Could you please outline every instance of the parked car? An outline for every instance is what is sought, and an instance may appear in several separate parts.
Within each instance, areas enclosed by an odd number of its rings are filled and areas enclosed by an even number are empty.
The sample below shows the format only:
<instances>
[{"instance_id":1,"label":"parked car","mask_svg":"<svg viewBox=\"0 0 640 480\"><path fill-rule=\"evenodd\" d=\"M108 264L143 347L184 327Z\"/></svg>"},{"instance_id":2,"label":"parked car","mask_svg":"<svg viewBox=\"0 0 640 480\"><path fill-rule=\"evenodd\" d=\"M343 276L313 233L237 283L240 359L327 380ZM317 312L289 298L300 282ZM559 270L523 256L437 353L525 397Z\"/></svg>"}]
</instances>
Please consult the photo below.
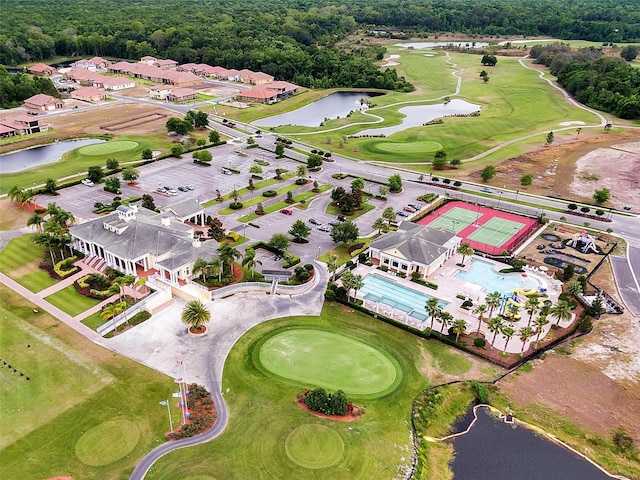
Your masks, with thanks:
<instances>
[{"instance_id":1,"label":"parked car","mask_svg":"<svg viewBox=\"0 0 640 480\"><path fill-rule=\"evenodd\" d=\"M493 193L493 190L487 187L483 187L482 189L481 187L481 191L487 193Z\"/></svg>"},{"instance_id":2,"label":"parked car","mask_svg":"<svg viewBox=\"0 0 640 480\"><path fill-rule=\"evenodd\" d=\"M415 213L416 211L417 210L409 205L405 205L407 206L404 206L403 210L410 213Z\"/></svg>"},{"instance_id":3,"label":"parked car","mask_svg":"<svg viewBox=\"0 0 640 480\"><path fill-rule=\"evenodd\" d=\"M293 213L291 209L281 209L280 212L287 215L292 215Z\"/></svg>"},{"instance_id":4,"label":"parked car","mask_svg":"<svg viewBox=\"0 0 640 480\"><path fill-rule=\"evenodd\" d=\"M335 226L340 224L341 222L336 219L332 220L328 222L330 226Z\"/></svg>"},{"instance_id":5,"label":"parked car","mask_svg":"<svg viewBox=\"0 0 640 480\"><path fill-rule=\"evenodd\" d=\"M322 225L322 222L314 218L310 218L308 222L314 225Z\"/></svg>"},{"instance_id":6,"label":"parked car","mask_svg":"<svg viewBox=\"0 0 640 480\"><path fill-rule=\"evenodd\" d=\"M185 185L185 187L187 190L191 190L190 191L195 189L196 188L192 185Z\"/></svg>"},{"instance_id":7,"label":"parked car","mask_svg":"<svg viewBox=\"0 0 640 480\"><path fill-rule=\"evenodd\" d=\"M417 211L423 208L423 205L415 203L410 203L409 205Z\"/></svg>"},{"instance_id":8,"label":"parked car","mask_svg":"<svg viewBox=\"0 0 640 480\"><path fill-rule=\"evenodd\" d=\"M91 187L95 186L94 182L93 182L89 179L84 179L80 182L83 184L89 187Z\"/></svg>"},{"instance_id":9,"label":"parked car","mask_svg":"<svg viewBox=\"0 0 640 480\"><path fill-rule=\"evenodd\" d=\"M330 232L331 230L332 229L328 226L326 225L322 225L318 227L318 230L324 232Z\"/></svg>"},{"instance_id":10,"label":"parked car","mask_svg":"<svg viewBox=\"0 0 640 480\"><path fill-rule=\"evenodd\" d=\"M172 187L168 186L164 186L164 189L168 192L166 193L172 194L176 194L178 193L176 189Z\"/></svg>"},{"instance_id":11,"label":"parked car","mask_svg":"<svg viewBox=\"0 0 640 480\"><path fill-rule=\"evenodd\" d=\"M159 193L164 194L168 193L167 192L167 190L163 187L158 187L156 191Z\"/></svg>"},{"instance_id":12,"label":"parked car","mask_svg":"<svg viewBox=\"0 0 640 480\"><path fill-rule=\"evenodd\" d=\"M183 192L187 192L189 190L188 188L184 186L180 186L179 188L178 186L178 190Z\"/></svg>"},{"instance_id":13,"label":"parked car","mask_svg":"<svg viewBox=\"0 0 640 480\"><path fill-rule=\"evenodd\" d=\"M405 218L409 216L410 215L406 212L401 210L396 212L396 215L401 217L405 217Z\"/></svg>"},{"instance_id":14,"label":"parked car","mask_svg":"<svg viewBox=\"0 0 640 480\"><path fill-rule=\"evenodd\" d=\"M344 215L340 215L336 218L341 222L343 222L347 221L347 219Z\"/></svg>"},{"instance_id":15,"label":"parked car","mask_svg":"<svg viewBox=\"0 0 640 480\"><path fill-rule=\"evenodd\" d=\"M225 175L233 175L233 173L229 170L225 169L221 169L221 173Z\"/></svg>"}]
</instances>

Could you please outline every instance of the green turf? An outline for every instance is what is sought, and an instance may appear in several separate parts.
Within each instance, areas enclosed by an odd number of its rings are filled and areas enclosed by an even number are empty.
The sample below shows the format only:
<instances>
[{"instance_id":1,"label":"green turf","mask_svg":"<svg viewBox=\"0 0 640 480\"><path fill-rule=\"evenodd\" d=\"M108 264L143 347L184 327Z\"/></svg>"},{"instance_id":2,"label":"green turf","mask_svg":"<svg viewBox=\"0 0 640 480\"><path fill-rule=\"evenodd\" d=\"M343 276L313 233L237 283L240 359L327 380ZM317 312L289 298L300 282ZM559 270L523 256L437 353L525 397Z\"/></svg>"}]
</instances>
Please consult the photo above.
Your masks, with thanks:
<instances>
[{"instance_id":1,"label":"green turf","mask_svg":"<svg viewBox=\"0 0 640 480\"><path fill-rule=\"evenodd\" d=\"M269 338L260 348L259 360L266 369L277 375L287 379L331 390L342 390L349 395L364 395L372 397L388 392L393 385L397 385L401 373L388 355L372 346L361 342L354 338L312 328L305 329L299 328L279 332Z\"/></svg>"},{"instance_id":2,"label":"green turf","mask_svg":"<svg viewBox=\"0 0 640 480\"><path fill-rule=\"evenodd\" d=\"M68 285L67 287L53 294L46 297L45 300L63 311L73 317L100 303L100 300L86 297L80 294L73 285Z\"/></svg>"},{"instance_id":3,"label":"green turf","mask_svg":"<svg viewBox=\"0 0 640 480\"><path fill-rule=\"evenodd\" d=\"M99 327L105 323L105 322L106 321L101 318L101 312L97 312L83 319L81 322L82 323L92 329L95 330Z\"/></svg>"},{"instance_id":4,"label":"green turf","mask_svg":"<svg viewBox=\"0 0 640 480\"><path fill-rule=\"evenodd\" d=\"M497 217L493 217L489 221L482 225L475 231L469 235L469 239L493 246L500 246L504 244L525 226L525 224Z\"/></svg>"},{"instance_id":5,"label":"green turf","mask_svg":"<svg viewBox=\"0 0 640 480\"><path fill-rule=\"evenodd\" d=\"M441 144L435 141L427 140L422 140L408 143L402 142L389 142L381 141L377 143L372 143L369 148L372 150L376 150L384 152L389 152L398 154L415 153L432 153L442 149L443 148Z\"/></svg>"},{"instance_id":6,"label":"green turf","mask_svg":"<svg viewBox=\"0 0 640 480\"><path fill-rule=\"evenodd\" d=\"M46 271L39 268L43 252L41 247L33 242L34 235L23 235L23 236L10 240L2 251L0 251L0 271L34 293L56 284L56 280L50 277Z\"/></svg>"},{"instance_id":7,"label":"green turf","mask_svg":"<svg viewBox=\"0 0 640 480\"><path fill-rule=\"evenodd\" d=\"M78 155L91 156L97 156L117 153L133 149L139 145L138 142L121 140L122 141L113 141L80 147L77 151Z\"/></svg>"},{"instance_id":8,"label":"green turf","mask_svg":"<svg viewBox=\"0 0 640 480\"><path fill-rule=\"evenodd\" d=\"M441 214L428 224L430 228L445 228L456 232L457 233L464 229L474 221L477 216L477 213L471 211L460 207L455 207L450 210L442 214Z\"/></svg>"},{"instance_id":9,"label":"green turf","mask_svg":"<svg viewBox=\"0 0 640 480\"><path fill-rule=\"evenodd\" d=\"M0 356L5 360L14 359L18 369L32 378L28 381L22 380L0 368L1 391L0 398L0 479L45 479L57 476L70 476L76 479L128 479L133 467L145 454L164 440L164 434L169 428L166 407L157 405L159 401L169 398L176 388L172 379L96 345L44 312L33 313L34 305L0 285L2 304L0 308ZM76 446L85 433L112 420L122 420L135 425L141 437L134 449L118 460L103 466L89 466L76 457ZM130 440L130 432L121 437L103 438L95 444L92 455L105 457L122 443ZM179 422L179 410L171 404L174 425Z\"/></svg>"},{"instance_id":10,"label":"green turf","mask_svg":"<svg viewBox=\"0 0 640 480\"><path fill-rule=\"evenodd\" d=\"M76 455L80 461L89 466L102 466L110 464L122 458L131 452L138 443L141 435L136 423L125 419L118 419L104 422L88 431L82 435L76 444Z\"/></svg>"},{"instance_id":11,"label":"green turf","mask_svg":"<svg viewBox=\"0 0 640 480\"><path fill-rule=\"evenodd\" d=\"M334 430L327 426L319 424L306 424L298 427L290 433L285 442L285 450L290 460L303 467L312 470L330 467L339 462L344 452L344 444L339 434Z\"/></svg>"}]
</instances>

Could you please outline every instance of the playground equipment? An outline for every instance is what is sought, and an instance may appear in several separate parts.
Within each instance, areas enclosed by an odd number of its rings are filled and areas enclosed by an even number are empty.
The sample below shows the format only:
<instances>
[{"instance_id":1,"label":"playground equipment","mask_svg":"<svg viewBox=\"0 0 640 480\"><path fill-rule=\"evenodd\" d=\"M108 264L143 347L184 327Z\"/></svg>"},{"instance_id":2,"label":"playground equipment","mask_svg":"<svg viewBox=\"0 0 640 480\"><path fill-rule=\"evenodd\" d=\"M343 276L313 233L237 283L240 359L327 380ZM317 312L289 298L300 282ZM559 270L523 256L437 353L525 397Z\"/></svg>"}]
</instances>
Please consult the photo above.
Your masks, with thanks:
<instances>
[{"instance_id":1,"label":"playground equipment","mask_svg":"<svg viewBox=\"0 0 640 480\"><path fill-rule=\"evenodd\" d=\"M523 296L528 297L539 293L539 289L537 287L532 289L527 290L523 289L515 289L514 288L513 293L517 295L520 294L525 295Z\"/></svg>"},{"instance_id":2,"label":"playground equipment","mask_svg":"<svg viewBox=\"0 0 640 480\"><path fill-rule=\"evenodd\" d=\"M595 253L599 253L598 249L595 242L595 238L591 235L585 230L581 231L583 232L578 233L576 232L572 237L571 246L578 249L577 245L579 241L582 245L582 248L580 249L583 253L587 253L590 250Z\"/></svg>"},{"instance_id":3,"label":"playground equipment","mask_svg":"<svg viewBox=\"0 0 640 480\"><path fill-rule=\"evenodd\" d=\"M514 320L519 320L522 316L518 313L512 313L509 307L512 305L518 308L523 308L524 304L519 302L517 296L514 295L513 297L507 299L505 306L505 310L504 314Z\"/></svg>"}]
</instances>

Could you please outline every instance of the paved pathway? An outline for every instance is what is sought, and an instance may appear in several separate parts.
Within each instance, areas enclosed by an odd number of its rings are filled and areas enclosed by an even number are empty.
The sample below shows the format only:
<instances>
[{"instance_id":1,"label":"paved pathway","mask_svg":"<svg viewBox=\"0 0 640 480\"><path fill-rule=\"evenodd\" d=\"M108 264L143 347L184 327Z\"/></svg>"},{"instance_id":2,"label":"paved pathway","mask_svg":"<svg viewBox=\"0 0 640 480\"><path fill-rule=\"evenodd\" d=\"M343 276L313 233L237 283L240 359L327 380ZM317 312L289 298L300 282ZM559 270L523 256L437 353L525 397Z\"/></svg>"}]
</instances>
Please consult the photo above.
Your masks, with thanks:
<instances>
[{"instance_id":1,"label":"paved pathway","mask_svg":"<svg viewBox=\"0 0 640 480\"><path fill-rule=\"evenodd\" d=\"M618 290L628 310L635 316L640 316L640 288L631 266L630 258L618 256L610 256L614 276Z\"/></svg>"}]
</instances>

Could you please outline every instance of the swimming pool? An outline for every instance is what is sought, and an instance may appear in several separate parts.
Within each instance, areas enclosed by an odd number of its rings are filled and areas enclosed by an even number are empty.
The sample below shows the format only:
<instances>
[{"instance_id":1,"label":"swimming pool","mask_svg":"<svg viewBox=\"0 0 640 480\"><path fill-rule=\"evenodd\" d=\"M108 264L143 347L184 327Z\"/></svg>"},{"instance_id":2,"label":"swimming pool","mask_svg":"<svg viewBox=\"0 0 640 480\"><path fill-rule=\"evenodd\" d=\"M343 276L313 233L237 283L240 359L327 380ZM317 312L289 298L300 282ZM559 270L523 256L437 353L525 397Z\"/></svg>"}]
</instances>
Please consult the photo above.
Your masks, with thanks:
<instances>
[{"instance_id":1,"label":"swimming pool","mask_svg":"<svg viewBox=\"0 0 640 480\"><path fill-rule=\"evenodd\" d=\"M527 290L540 287L538 281L529 276L523 277L521 273L516 273L502 274L495 271L493 267L494 264L480 260L473 259L471 268L467 271L460 271L454 275L456 278L482 286L486 293L491 293L497 291L504 295L511 295L514 289L523 289Z\"/></svg>"},{"instance_id":2,"label":"swimming pool","mask_svg":"<svg viewBox=\"0 0 640 480\"><path fill-rule=\"evenodd\" d=\"M363 285L359 292L364 294L365 299L387 305L395 309L402 311L415 318L424 321L428 319L425 310L425 304L431 297L415 290L398 284L394 281L378 275L370 274L363 279ZM438 303L442 309L449 304L441 300Z\"/></svg>"}]
</instances>

